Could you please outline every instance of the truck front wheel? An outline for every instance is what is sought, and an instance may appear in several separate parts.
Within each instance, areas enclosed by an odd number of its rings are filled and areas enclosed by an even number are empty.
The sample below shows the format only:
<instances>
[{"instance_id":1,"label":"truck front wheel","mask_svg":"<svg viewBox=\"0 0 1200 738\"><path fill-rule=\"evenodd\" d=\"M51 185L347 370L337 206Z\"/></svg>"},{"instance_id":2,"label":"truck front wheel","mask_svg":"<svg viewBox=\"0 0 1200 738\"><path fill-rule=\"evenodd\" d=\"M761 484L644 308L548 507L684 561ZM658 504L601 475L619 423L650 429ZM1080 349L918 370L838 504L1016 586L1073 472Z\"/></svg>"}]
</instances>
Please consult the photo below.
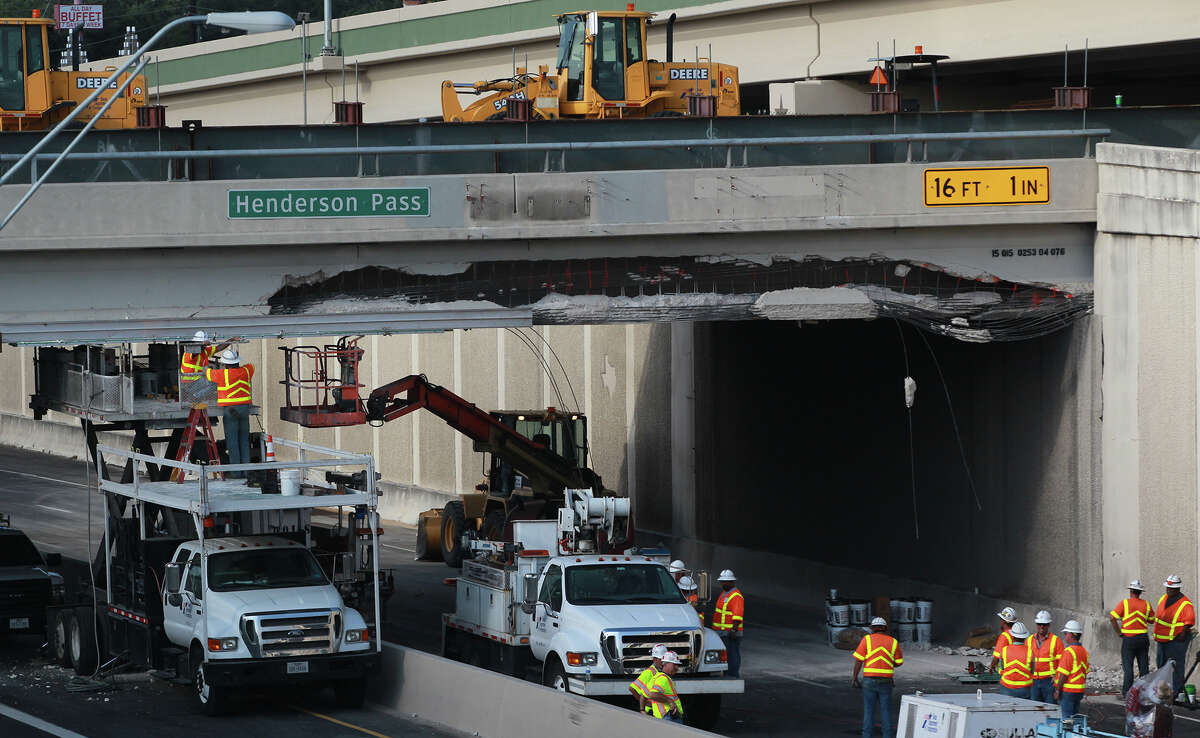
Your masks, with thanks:
<instances>
[{"instance_id":1,"label":"truck front wheel","mask_svg":"<svg viewBox=\"0 0 1200 738\"><path fill-rule=\"evenodd\" d=\"M205 672L204 653L197 647L193 647L190 660L192 667L194 692L197 706L203 714L211 716L219 715L226 711L228 701L228 688L215 686L207 682Z\"/></svg>"},{"instance_id":2,"label":"truck front wheel","mask_svg":"<svg viewBox=\"0 0 1200 738\"><path fill-rule=\"evenodd\" d=\"M345 708L361 708L365 702L366 692L366 677L358 678L334 682L335 701L338 707Z\"/></svg>"},{"instance_id":3,"label":"truck front wheel","mask_svg":"<svg viewBox=\"0 0 1200 738\"><path fill-rule=\"evenodd\" d=\"M557 656L551 655L546 663L543 674L543 685L562 692L567 692L567 675Z\"/></svg>"}]
</instances>

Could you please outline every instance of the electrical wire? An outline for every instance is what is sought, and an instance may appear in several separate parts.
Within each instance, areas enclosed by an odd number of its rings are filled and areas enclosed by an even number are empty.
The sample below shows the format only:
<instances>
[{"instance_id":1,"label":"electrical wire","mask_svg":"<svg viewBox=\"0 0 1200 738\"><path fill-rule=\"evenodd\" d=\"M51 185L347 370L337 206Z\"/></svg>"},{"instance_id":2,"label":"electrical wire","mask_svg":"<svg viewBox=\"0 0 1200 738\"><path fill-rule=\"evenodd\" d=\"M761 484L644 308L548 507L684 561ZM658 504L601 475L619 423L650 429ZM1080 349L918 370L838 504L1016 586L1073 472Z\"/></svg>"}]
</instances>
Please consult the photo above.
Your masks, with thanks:
<instances>
[{"instance_id":1,"label":"electrical wire","mask_svg":"<svg viewBox=\"0 0 1200 738\"><path fill-rule=\"evenodd\" d=\"M536 329L530 328L530 333L538 338L553 356L560 370L572 396L576 412L582 412L584 408L579 401L568 373L557 352L553 347ZM574 427L567 425L567 431L571 436L571 443L579 448L579 439L574 438ZM586 436L583 440L584 464L591 451ZM560 397L560 406L563 401Z\"/></svg>"},{"instance_id":2,"label":"electrical wire","mask_svg":"<svg viewBox=\"0 0 1200 738\"><path fill-rule=\"evenodd\" d=\"M968 482L978 510L982 510L982 505L979 498L964 448L947 382L941 368L940 364L924 331L918 330L917 332L924 342L937 370L945 395L961 459L967 476Z\"/></svg>"},{"instance_id":3,"label":"electrical wire","mask_svg":"<svg viewBox=\"0 0 1200 738\"><path fill-rule=\"evenodd\" d=\"M542 356L541 353L529 338L523 333L511 328L504 329L519 338L531 352L541 367L550 384L560 406L562 407L564 399L558 385L548 364Z\"/></svg>"},{"instance_id":4,"label":"electrical wire","mask_svg":"<svg viewBox=\"0 0 1200 738\"><path fill-rule=\"evenodd\" d=\"M913 438L912 410L906 401L909 452L910 462L910 474L912 491L914 534L914 538L919 540L919 531L918 508L915 468L915 456ZM895 323L900 337L905 366L905 377L911 377L906 341L903 334L903 327L897 319Z\"/></svg>"}]
</instances>

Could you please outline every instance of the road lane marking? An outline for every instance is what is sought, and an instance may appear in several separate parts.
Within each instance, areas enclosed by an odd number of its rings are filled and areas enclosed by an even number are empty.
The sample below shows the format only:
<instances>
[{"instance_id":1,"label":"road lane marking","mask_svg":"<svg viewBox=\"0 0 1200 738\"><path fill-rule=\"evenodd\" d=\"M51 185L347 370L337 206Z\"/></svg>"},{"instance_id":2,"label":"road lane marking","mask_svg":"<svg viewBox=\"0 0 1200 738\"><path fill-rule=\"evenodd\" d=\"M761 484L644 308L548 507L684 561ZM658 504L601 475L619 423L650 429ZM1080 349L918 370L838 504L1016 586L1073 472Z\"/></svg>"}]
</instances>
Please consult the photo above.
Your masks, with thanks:
<instances>
[{"instance_id":1,"label":"road lane marking","mask_svg":"<svg viewBox=\"0 0 1200 738\"><path fill-rule=\"evenodd\" d=\"M415 550L389 544L381 544L380 545L386 548L394 549L403 551L415 554Z\"/></svg>"},{"instance_id":2,"label":"road lane marking","mask_svg":"<svg viewBox=\"0 0 1200 738\"><path fill-rule=\"evenodd\" d=\"M0 472L22 476L74 486L87 488L88 485L70 481L43 476L35 474L8 469L0 468Z\"/></svg>"},{"instance_id":3,"label":"road lane marking","mask_svg":"<svg viewBox=\"0 0 1200 738\"><path fill-rule=\"evenodd\" d=\"M829 685L795 676L776 672L761 672L768 675L791 680L828 690L833 689Z\"/></svg>"},{"instance_id":4,"label":"road lane marking","mask_svg":"<svg viewBox=\"0 0 1200 738\"><path fill-rule=\"evenodd\" d=\"M1200 723L1200 719L1190 717L1179 714L1176 712L1174 715L1175 718Z\"/></svg>"},{"instance_id":5,"label":"road lane marking","mask_svg":"<svg viewBox=\"0 0 1200 738\"><path fill-rule=\"evenodd\" d=\"M63 738L87 738L82 735L48 722L29 714L0 703L0 715L7 717L35 728L51 735Z\"/></svg>"},{"instance_id":6,"label":"road lane marking","mask_svg":"<svg viewBox=\"0 0 1200 738\"><path fill-rule=\"evenodd\" d=\"M38 504L35 505L35 506L43 509L66 514L75 514L71 511L60 508Z\"/></svg>"},{"instance_id":7,"label":"road lane marking","mask_svg":"<svg viewBox=\"0 0 1200 738\"><path fill-rule=\"evenodd\" d=\"M289 705L292 709L329 722L378 738L391 738L384 734L359 726L319 713L300 707L293 705Z\"/></svg>"}]
</instances>

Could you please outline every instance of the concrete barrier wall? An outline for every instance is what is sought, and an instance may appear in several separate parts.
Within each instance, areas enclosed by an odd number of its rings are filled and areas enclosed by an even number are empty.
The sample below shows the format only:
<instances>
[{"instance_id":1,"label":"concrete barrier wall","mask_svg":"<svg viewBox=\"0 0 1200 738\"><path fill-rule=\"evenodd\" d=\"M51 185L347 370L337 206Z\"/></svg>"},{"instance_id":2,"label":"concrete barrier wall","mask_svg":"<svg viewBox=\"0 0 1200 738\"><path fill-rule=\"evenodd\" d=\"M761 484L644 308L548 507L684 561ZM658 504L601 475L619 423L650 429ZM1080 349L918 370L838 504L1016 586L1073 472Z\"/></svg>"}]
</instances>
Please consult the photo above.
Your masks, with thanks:
<instances>
[{"instance_id":1,"label":"concrete barrier wall","mask_svg":"<svg viewBox=\"0 0 1200 738\"><path fill-rule=\"evenodd\" d=\"M407 717L430 721L472 735L488 737L570 735L574 738L611 738L615 736L661 735L666 736L702 736L715 734L648 718L636 712L572 694L565 694L531 683L393 644L384 644L382 673L374 681L369 697L376 705Z\"/></svg>"}]
</instances>

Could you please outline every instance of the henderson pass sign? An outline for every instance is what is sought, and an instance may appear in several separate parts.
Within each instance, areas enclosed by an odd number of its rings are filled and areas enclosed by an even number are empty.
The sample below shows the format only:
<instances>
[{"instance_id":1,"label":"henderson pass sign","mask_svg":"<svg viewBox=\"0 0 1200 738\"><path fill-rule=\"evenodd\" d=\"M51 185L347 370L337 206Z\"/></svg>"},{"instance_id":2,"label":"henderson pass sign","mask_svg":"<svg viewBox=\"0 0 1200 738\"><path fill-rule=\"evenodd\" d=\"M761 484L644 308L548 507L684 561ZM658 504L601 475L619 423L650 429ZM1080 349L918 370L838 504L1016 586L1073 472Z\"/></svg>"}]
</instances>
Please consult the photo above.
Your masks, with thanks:
<instances>
[{"instance_id":1,"label":"henderson pass sign","mask_svg":"<svg viewBox=\"0 0 1200 738\"><path fill-rule=\"evenodd\" d=\"M349 217L418 217L430 215L429 188L425 187L403 188L299 189L293 190L228 190L227 218L234 219L340 218Z\"/></svg>"}]
</instances>

